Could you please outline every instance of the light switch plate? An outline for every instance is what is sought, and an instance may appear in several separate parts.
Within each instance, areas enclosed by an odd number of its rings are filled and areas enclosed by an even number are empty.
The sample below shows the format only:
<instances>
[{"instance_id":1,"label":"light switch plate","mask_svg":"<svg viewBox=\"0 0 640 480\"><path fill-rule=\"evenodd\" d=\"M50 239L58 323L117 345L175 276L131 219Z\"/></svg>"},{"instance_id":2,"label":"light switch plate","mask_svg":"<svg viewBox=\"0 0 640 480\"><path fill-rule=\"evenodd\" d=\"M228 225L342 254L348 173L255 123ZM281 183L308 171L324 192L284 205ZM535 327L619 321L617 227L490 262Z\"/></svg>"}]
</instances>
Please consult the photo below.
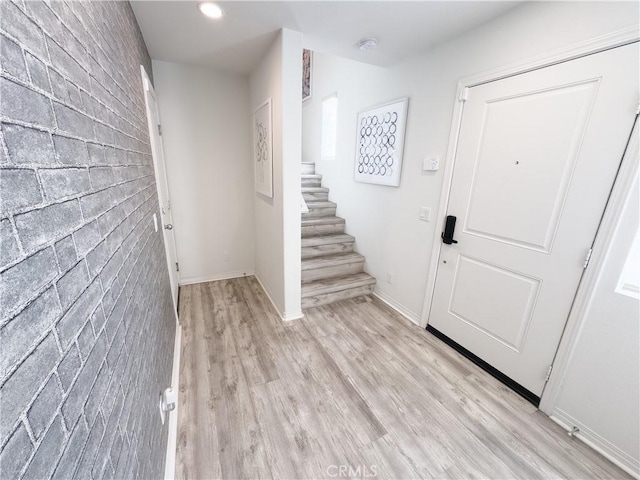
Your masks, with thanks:
<instances>
[{"instance_id":1,"label":"light switch plate","mask_svg":"<svg viewBox=\"0 0 640 480\"><path fill-rule=\"evenodd\" d=\"M427 207L420 207L419 218L421 220L428 222L430 222L431 209Z\"/></svg>"}]
</instances>

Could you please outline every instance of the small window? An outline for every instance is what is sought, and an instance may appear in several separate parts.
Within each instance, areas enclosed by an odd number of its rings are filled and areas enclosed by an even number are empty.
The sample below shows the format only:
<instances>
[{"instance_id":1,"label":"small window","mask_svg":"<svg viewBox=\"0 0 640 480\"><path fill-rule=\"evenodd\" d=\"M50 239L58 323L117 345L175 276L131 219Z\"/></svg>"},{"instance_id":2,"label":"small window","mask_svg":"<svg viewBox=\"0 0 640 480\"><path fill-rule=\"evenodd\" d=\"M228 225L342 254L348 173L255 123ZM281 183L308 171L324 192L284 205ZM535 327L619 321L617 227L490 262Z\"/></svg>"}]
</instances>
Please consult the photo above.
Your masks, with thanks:
<instances>
[{"instance_id":1,"label":"small window","mask_svg":"<svg viewBox=\"0 0 640 480\"><path fill-rule=\"evenodd\" d=\"M637 230L633 242L633 243L628 253L627 258L617 285L616 292L617 293L640 299L640 234Z\"/></svg>"},{"instance_id":2,"label":"small window","mask_svg":"<svg viewBox=\"0 0 640 480\"><path fill-rule=\"evenodd\" d=\"M322 100L322 118L321 141L321 160L333 160L336 156L337 130L337 108L338 104L337 93L336 93Z\"/></svg>"}]
</instances>

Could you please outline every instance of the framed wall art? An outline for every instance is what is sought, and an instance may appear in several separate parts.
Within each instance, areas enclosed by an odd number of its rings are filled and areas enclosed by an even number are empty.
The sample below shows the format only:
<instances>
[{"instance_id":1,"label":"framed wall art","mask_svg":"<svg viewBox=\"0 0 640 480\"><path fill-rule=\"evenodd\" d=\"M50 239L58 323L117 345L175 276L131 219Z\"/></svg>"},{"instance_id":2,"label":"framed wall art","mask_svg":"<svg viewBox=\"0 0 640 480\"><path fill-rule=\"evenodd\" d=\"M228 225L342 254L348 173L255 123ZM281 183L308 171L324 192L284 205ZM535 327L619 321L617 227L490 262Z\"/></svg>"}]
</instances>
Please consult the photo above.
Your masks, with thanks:
<instances>
[{"instance_id":1,"label":"framed wall art","mask_svg":"<svg viewBox=\"0 0 640 480\"><path fill-rule=\"evenodd\" d=\"M399 186L400 182L408 102L408 96L394 101L368 109L359 113L357 119L356 149L355 162L355 181L360 182L392 186Z\"/></svg>"},{"instance_id":2,"label":"framed wall art","mask_svg":"<svg viewBox=\"0 0 640 480\"><path fill-rule=\"evenodd\" d=\"M273 198L273 184L272 180L273 170L272 145L272 132L271 99L270 97L253 112L253 138L254 158L255 180L255 188L257 192L269 198Z\"/></svg>"},{"instance_id":3,"label":"framed wall art","mask_svg":"<svg viewBox=\"0 0 640 480\"><path fill-rule=\"evenodd\" d=\"M303 63L302 68L303 75L302 76L302 102L310 98L311 98L312 88L312 59L313 55L312 51L307 49L303 49L302 60Z\"/></svg>"}]
</instances>

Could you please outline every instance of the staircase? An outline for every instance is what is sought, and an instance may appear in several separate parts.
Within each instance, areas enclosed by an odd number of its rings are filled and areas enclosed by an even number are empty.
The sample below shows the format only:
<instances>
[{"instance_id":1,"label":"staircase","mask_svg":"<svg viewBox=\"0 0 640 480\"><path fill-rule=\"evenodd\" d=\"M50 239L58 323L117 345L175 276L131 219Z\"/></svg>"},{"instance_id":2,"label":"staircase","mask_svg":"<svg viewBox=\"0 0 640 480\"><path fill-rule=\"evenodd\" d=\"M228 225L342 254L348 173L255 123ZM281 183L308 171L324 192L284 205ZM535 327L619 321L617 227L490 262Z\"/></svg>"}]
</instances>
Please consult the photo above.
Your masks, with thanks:
<instances>
[{"instance_id":1,"label":"staircase","mask_svg":"<svg viewBox=\"0 0 640 480\"><path fill-rule=\"evenodd\" d=\"M372 293L376 280L362 270L365 258L353 250L355 238L345 233L345 220L336 216L336 204L328 200L329 189L321 187L321 175L316 174L314 163L302 163L302 173L301 184L303 196L310 212L302 214L302 307L307 308L331 303L342 300Z\"/></svg>"}]
</instances>

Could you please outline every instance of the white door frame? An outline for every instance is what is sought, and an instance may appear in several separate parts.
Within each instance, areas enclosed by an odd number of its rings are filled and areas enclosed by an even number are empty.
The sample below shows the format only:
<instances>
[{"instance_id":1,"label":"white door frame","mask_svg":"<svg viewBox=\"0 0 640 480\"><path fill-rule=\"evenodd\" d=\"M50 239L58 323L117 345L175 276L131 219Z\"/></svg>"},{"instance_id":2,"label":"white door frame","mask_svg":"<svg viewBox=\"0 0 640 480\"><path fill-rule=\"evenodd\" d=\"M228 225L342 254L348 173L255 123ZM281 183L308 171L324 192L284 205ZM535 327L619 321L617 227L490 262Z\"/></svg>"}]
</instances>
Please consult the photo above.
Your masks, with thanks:
<instances>
[{"instance_id":1,"label":"white door frame","mask_svg":"<svg viewBox=\"0 0 640 480\"><path fill-rule=\"evenodd\" d=\"M640 37L637 26L623 29L538 56L525 61L494 69L459 80L457 84L457 101L455 102L444 172L436 225L444 225L453 178L454 164L465 102L466 89L475 86L531 71L639 41ZM436 228L434 233L424 301L419 325L426 329L429 319L436 282L436 276L442 246L440 229ZM574 305L561 341L561 349L572 342L571 334L575 337L579 328L568 328L582 321L574 313L584 308L588 299L581 295L583 284L588 283L584 280L580 284ZM545 413L550 413L554 406L546 398L556 398L559 386L550 380L543 392L540 408ZM587 271L586 275L598 276L598 268L592 268ZM561 375L560 368L555 368L552 377ZM560 357L562 353L559 349L556 358Z\"/></svg>"},{"instance_id":2,"label":"white door frame","mask_svg":"<svg viewBox=\"0 0 640 480\"><path fill-rule=\"evenodd\" d=\"M164 478L168 480L174 479L177 447L179 396L179 381L181 350L181 327L179 320L177 309L177 298L174 298L173 286L171 286L172 291L171 293L174 316L175 316L175 332L171 382L170 386L176 394L177 399L174 410L167 412L168 420L168 437L165 455L165 461ZM150 140L154 165L154 176L157 184L159 181L156 164L159 160L158 156L155 151L155 148L151 140L152 130L156 127L150 123L150 109L147 94L151 84L150 79L143 65L140 65L143 88L143 93L145 100L145 108L150 136ZM167 272L171 284L171 276L173 267L170 263L168 254L166 254L167 260ZM164 228L161 216L158 220L160 229ZM164 390L166 385L156 386ZM176 250L176 261L177 259L177 247Z\"/></svg>"}]
</instances>

